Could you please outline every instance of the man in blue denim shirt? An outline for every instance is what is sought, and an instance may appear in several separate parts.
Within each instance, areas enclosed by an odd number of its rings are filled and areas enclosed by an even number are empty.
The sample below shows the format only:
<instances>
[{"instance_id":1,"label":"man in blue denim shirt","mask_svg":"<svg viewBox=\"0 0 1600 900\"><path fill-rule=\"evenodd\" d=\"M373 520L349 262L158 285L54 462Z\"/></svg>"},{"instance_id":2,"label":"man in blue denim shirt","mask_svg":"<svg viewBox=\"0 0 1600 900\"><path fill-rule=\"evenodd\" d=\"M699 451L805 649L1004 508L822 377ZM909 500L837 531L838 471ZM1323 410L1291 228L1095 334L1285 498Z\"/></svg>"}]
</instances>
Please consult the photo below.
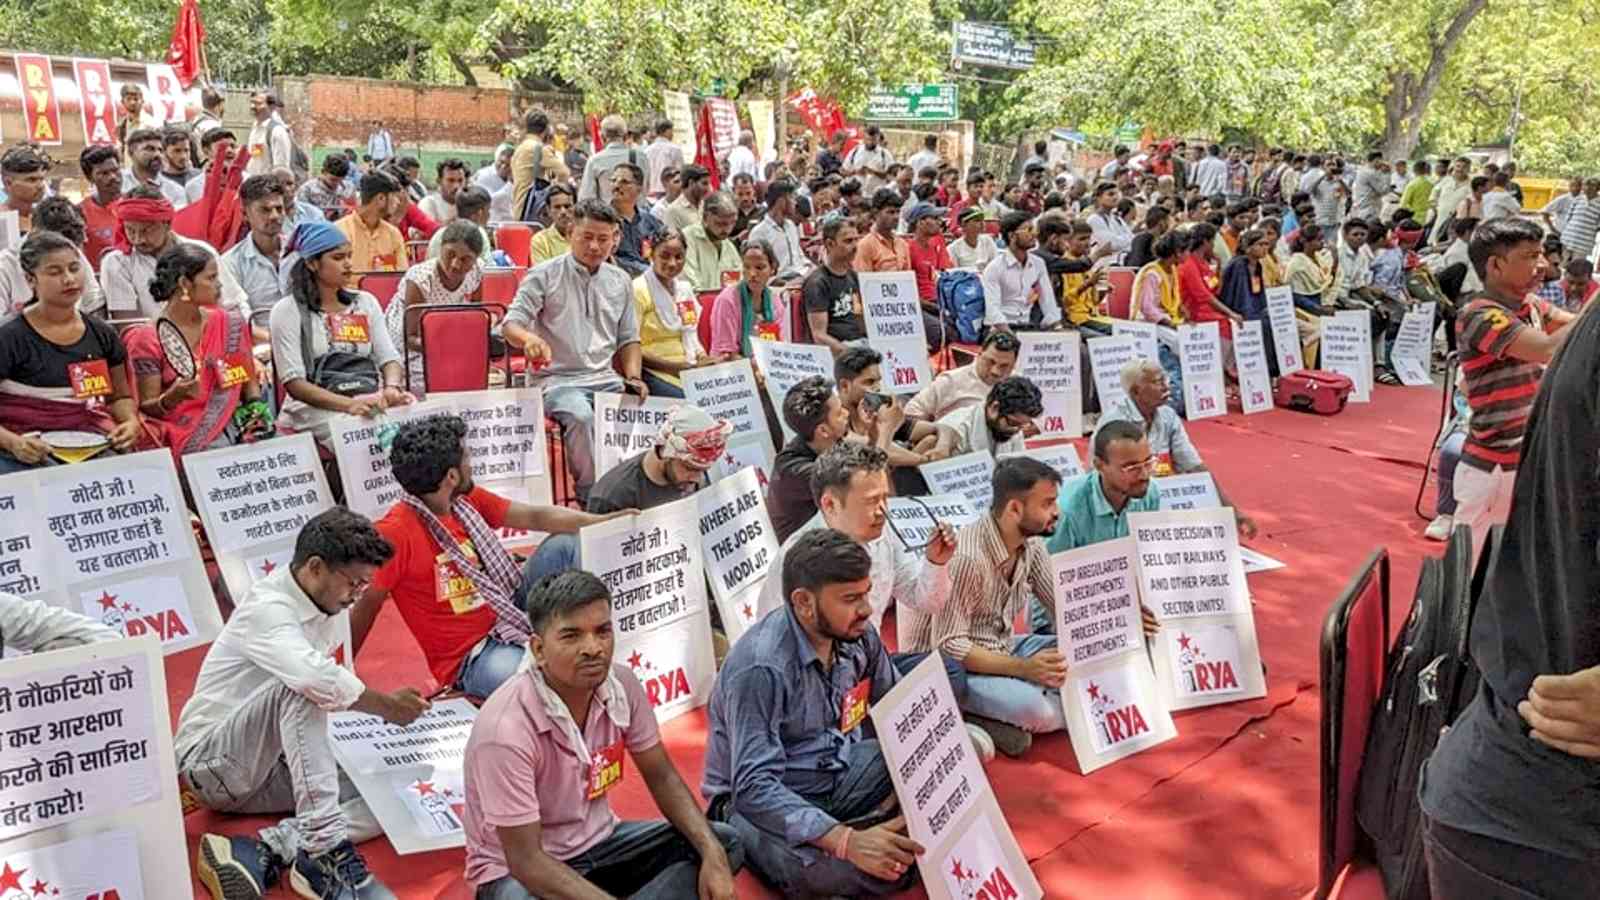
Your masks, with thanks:
<instances>
[{"instance_id":1,"label":"man in blue denim shirt","mask_svg":"<svg viewBox=\"0 0 1600 900\"><path fill-rule=\"evenodd\" d=\"M875 628L871 627L871 559L866 550L844 533L829 528L804 533L786 553L781 574L786 604L766 615L737 642L719 673L709 704L710 735L701 794L710 799L709 817L735 826L752 869L786 896L881 896L908 889L916 880L916 858L924 849L906 836L903 816L891 816L898 801L877 739L866 735L866 709L890 690L900 678Z\"/></svg>"}]
</instances>

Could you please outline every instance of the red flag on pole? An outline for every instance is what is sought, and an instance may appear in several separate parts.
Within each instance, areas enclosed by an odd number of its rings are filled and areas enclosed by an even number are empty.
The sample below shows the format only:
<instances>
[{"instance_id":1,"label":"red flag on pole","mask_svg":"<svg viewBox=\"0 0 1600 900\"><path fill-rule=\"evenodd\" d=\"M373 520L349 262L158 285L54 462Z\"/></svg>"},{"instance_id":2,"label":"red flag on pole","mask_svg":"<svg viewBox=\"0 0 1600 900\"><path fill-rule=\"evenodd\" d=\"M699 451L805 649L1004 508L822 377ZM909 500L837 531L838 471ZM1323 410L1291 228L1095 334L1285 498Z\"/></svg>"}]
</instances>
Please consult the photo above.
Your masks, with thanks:
<instances>
[{"instance_id":1,"label":"red flag on pole","mask_svg":"<svg viewBox=\"0 0 1600 900\"><path fill-rule=\"evenodd\" d=\"M702 103L697 116L696 135L696 153L694 163L708 170L710 177L710 185L713 190L720 190L720 175L715 153L713 116L710 104Z\"/></svg>"},{"instance_id":2,"label":"red flag on pole","mask_svg":"<svg viewBox=\"0 0 1600 900\"><path fill-rule=\"evenodd\" d=\"M592 153L597 153L604 148L600 125L600 116L590 114L587 118L586 123L592 147Z\"/></svg>"},{"instance_id":3,"label":"red flag on pole","mask_svg":"<svg viewBox=\"0 0 1600 900\"><path fill-rule=\"evenodd\" d=\"M172 67L182 86L187 89L204 71L204 49L205 31L196 0L182 0L167 54L167 61Z\"/></svg>"}]
</instances>

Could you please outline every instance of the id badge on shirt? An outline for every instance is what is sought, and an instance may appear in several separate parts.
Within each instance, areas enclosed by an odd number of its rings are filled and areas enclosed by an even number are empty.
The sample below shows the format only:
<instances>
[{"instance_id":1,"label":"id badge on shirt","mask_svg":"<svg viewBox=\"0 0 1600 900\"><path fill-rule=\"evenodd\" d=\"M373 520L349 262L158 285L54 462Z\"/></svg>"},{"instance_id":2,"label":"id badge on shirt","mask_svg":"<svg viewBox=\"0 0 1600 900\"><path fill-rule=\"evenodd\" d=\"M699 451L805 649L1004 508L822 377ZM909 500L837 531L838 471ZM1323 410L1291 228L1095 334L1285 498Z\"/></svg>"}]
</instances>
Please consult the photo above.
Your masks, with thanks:
<instances>
[{"instance_id":1,"label":"id badge on shirt","mask_svg":"<svg viewBox=\"0 0 1600 900\"><path fill-rule=\"evenodd\" d=\"M741 272L734 270L723 270L721 273L721 286L727 287L738 283L741 277Z\"/></svg>"},{"instance_id":2,"label":"id badge on shirt","mask_svg":"<svg viewBox=\"0 0 1600 900\"><path fill-rule=\"evenodd\" d=\"M1165 477L1173 474L1174 470L1170 453L1161 453L1156 456L1154 477Z\"/></svg>"},{"instance_id":3,"label":"id badge on shirt","mask_svg":"<svg viewBox=\"0 0 1600 900\"><path fill-rule=\"evenodd\" d=\"M213 365L219 386L226 391L245 383L249 377L249 370L244 362L223 357L214 360Z\"/></svg>"},{"instance_id":4,"label":"id badge on shirt","mask_svg":"<svg viewBox=\"0 0 1600 900\"><path fill-rule=\"evenodd\" d=\"M588 782L587 799L592 800L598 799L622 781L623 775L623 741L619 738L615 743L592 752Z\"/></svg>"},{"instance_id":5,"label":"id badge on shirt","mask_svg":"<svg viewBox=\"0 0 1600 900\"><path fill-rule=\"evenodd\" d=\"M370 334L367 316L363 314L335 314L329 316L329 333L331 342L362 344L370 342Z\"/></svg>"},{"instance_id":6,"label":"id badge on shirt","mask_svg":"<svg viewBox=\"0 0 1600 900\"><path fill-rule=\"evenodd\" d=\"M851 300L851 306L852 314L856 316L860 316L864 314L864 307L862 295L858 292L850 294Z\"/></svg>"},{"instance_id":7,"label":"id badge on shirt","mask_svg":"<svg viewBox=\"0 0 1600 900\"><path fill-rule=\"evenodd\" d=\"M90 399L110 396L112 392L108 362L104 359L94 359L85 361L69 363L68 368L69 382L75 399Z\"/></svg>"},{"instance_id":8,"label":"id badge on shirt","mask_svg":"<svg viewBox=\"0 0 1600 900\"><path fill-rule=\"evenodd\" d=\"M780 341L780 328L778 322L758 322L755 327L755 333L757 338L761 340L775 342Z\"/></svg>"},{"instance_id":9,"label":"id badge on shirt","mask_svg":"<svg viewBox=\"0 0 1600 900\"><path fill-rule=\"evenodd\" d=\"M691 326L696 325L698 321L699 307L697 301L685 299L676 301L676 303L680 318L684 325Z\"/></svg>"},{"instance_id":10,"label":"id badge on shirt","mask_svg":"<svg viewBox=\"0 0 1600 900\"><path fill-rule=\"evenodd\" d=\"M864 678L849 690L842 699L840 711L840 732L848 735L863 721L867 714L868 701L871 684L870 679Z\"/></svg>"}]
</instances>

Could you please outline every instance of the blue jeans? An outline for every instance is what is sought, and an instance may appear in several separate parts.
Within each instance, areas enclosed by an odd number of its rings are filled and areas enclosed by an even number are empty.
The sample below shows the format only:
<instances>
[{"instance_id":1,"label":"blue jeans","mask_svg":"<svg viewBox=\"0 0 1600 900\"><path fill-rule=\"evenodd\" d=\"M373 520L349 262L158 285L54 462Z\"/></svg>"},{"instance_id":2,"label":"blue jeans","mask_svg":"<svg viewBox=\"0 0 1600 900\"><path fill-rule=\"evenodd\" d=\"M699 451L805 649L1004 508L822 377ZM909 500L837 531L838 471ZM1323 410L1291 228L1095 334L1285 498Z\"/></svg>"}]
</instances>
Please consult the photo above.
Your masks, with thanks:
<instances>
[{"instance_id":1,"label":"blue jeans","mask_svg":"<svg viewBox=\"0 0 1600 900\"><path fill-rule=\"evenodd\" d=\"M674 384L647 369L642 371L641 376L647 387L651 396L675 399L681 399L685 398L684 390L679 386Z\"/></svg>"},{"instance_id":2,"label":"blue jeans","mask_svg":"<svg viewBox=\"0 0 1600 900\"><path fill-rule=\"evenodd\" d=\"M1054 616L1052 611L1034 595L1029 602L1029 625L1031 633L1039 635L1056 635Z\"/></svg>"},{"instance_id":3,"label":"blue jeans","mask_svg":"<svg viewBox=\"0 0 1600 900\"><path fill-rule=\"evenodd\" d=\"M0 450L0 475L12 474L29 471L52 464L56 461L48 455L42 463L32 465L22 462L8 452Z\"/></svg>"},{"instance_id":4,"label":"blue jeans","mask_svg":"<svg viewBox=\"0 0 1600 900\"><path fill-rule=\"evenodd\" d=\"M525 563L519 592L515 599L517 605L525 610L527 593L534 584L548 576L580 567L580 545L576 534L552 534L543 541L532 556Z\"/></svg>"},{"instance_id":5,"label":"blue jeans","mask_svg":"<svg viewBox=\"0 0 1600 900\"><path fill-rule=\"evenodd\" d=\"M565 862L586 880L610 895L641 900L679 900L698 896L699 855L685 837L667 821L620 821L610 835L589 849ZM474 900L534 900L533 895L510 875L477 887ZM742 866L744 854L736 829L726 824L714 822L710 826L728 858L732 872L737 873Z\"/></svg>"},{"instance_id":6,"label":"blue jeans","mask_svg":"<svg viewBox=\"0 0 1600 900\"><path fill-rule=\"evenodd\" d=\"M960 705L965 712L1010 724L1030 733L1046 733L1065 729L1066 722L1059 689L1046 688L1018 678L988 675L970 675L966 703ZM1012 656L1027 658L1047 649L1055 649L1058 639L1053 635L1025 635L1012 638Z\"/></svg>"},{"instance_id":7,"label":"blue jeans","mask_svg":"<svg viewBox=\"0 0 1600 900\"><path fill-rule=\"evenodd\" d=\"M546 415L557 420L562 430L563 454L567 468L574 480L575 491L580 505L586 505L588 494L595 479L594 464L594 394L601 391L620 392L623 387L622 379L616 378L595 386L559 386L545 390L543 395Z\"/></svg>"},{"instance_id":8,"label":"blue jeans","mask_svg":"<svg viewBox=\"0 0 1600 900\"><path fill-rule=\"evenodd\" d=\"M906 890L918 881L917 868L913 865L898 881L883 881L869 875L847 861L836 859L814 846L790 844L783 835L763 831L737 811L725 796L713 799L711 817L726 819L736 830L750 868L787 898L884 896ZM849 747L847 766L829 795L803 798L843 823L870 816L894 793L892 781L877 740L862 740ZM694 891L678 896L693 898Z\"/></svg>"},{"instance_id":9,"label":"blue jeans","mask_svg":"<svg viewBox=\"0 0 1600 900\"><path fill-rule=\"evenodd\" d=\"M1158 343L1158 361L1168 378L1170 389L1169 405L1182 417L1185 413L1185 394L1179 354L1164 343Z\"/></svg>"},{"instance_id":10,"label":"blue jeans","mask_svg":"<svg viewBox=\"0 0 1600 900\"><path fill-rule=\"evenodd\" d=\"M1461 458L1466 436L1464 431L1456 431L1446 437L1440 447L1437 466L1437 488L1436 515L1453 515L1456 509L1456 501L1453 490L1454 475Z\"/></svg>"},{"instance_id":11,"label":"blue jeans","mask_svg":"<svg viewBox=\"0 0 1600 900\"><path fill-rule=\"evenodd\" d=\"M941 652L940 657L951 686L953 695L958 707L967 699L969 687L967 671L961 662ZM908 674L930 654L929 653L891 653L891 660L898 672L902 675Z\"/></svg>"},{"instance_id":12,"label":"blue jeans","mask_svg":"<svg viewBox=\"0 0 1600 900\"><path fill-rule=\"evenodd\" d=\"M486 699L505 681L515 674L526 653L525 647L498 640L488 636L469 654L460 667L454 687L472 698L480 700Z\"/></svg>"}]
</instances>

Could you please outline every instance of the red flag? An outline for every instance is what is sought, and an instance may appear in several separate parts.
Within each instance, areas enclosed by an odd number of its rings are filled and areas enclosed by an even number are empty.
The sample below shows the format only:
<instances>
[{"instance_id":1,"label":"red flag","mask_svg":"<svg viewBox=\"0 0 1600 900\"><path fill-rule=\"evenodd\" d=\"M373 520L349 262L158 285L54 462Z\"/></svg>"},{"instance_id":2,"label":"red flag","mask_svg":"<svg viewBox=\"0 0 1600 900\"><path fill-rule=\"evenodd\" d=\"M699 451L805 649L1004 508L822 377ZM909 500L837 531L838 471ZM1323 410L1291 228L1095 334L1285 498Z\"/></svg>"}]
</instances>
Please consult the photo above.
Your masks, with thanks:
<instances>
[{"instance_id":1,"label":"red flag","mask_svg":"<svg viewBox=\"0 0 1600 900\"><path fill-rule=\"evenodd\" d=\"M710 183L712 190L720 190L720 176L714 148L714 136L713 114L710 104L702 103L697 118L695 164L703 167L710 173Z\"/></svg>"},{"instance_id":2,"label":"red flag","mask_svg":"<svg viewBox=\"0 0 1600 900\"><path fill-rule=\"evenodd\" d=\"M596 115L589 115L586 122L592 146L592 152L597 153L604 147L600 126L600 118Z\"/></svg>"},{"instance_id":3,"label":"red flag","mask_svg":"<svg viewBox=\"0 0 1600 900\"><path fill-rule=\"evenodd\" d=\"M182 0L172 35L166 60L173 68L183 87L187 89L201 74L205 68L203 46L205 38L205 31L196 0Z\"/></svg>"}]
</instances>

